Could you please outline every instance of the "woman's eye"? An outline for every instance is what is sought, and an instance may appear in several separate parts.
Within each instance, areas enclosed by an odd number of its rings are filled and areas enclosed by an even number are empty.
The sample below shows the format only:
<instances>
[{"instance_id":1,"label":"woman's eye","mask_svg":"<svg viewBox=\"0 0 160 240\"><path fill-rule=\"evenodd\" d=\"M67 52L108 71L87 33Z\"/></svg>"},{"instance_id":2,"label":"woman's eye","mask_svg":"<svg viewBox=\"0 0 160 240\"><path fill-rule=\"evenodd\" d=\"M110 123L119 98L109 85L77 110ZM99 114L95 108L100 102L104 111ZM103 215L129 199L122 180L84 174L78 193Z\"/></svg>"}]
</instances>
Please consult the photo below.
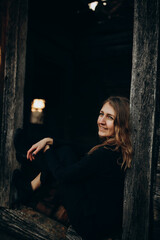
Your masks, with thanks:
<instances>
[{"instance_id":1,"label":"woman's eye","mask_svg":"<svg viewBox=\"0 0 160 240\"><path fill-rule=\"evenodd\" d=\"M108 115L107 118L110 120L114 120L112 116Z\"/></svg>"},{"instance_id":2,"label":"woman's eye","mask_svg":"<svg viewBox=\"0 0 160 240\"><path fill-rule=\"evenodd\" d=\"M103 116L103 113L101 112L100 111L99 116Z\"/></svg>"}]
</instances>

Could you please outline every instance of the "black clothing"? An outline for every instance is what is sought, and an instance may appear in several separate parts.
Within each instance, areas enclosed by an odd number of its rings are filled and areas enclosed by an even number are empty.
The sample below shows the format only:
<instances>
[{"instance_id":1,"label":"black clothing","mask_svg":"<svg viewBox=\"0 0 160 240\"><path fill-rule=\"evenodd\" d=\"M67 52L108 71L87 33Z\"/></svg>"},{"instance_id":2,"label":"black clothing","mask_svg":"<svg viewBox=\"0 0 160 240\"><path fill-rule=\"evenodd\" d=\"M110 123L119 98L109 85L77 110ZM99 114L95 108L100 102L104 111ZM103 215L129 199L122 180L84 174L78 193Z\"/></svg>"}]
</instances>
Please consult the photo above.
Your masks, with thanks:
<instances>
[{"instance_id":1,"label":"black clothing","mask_svg":"<svg viewBox=\"0 0 160 240\"><path fill-rule=\"evenodd\" d=\"M54 146L45 152L45 160L48 166L48 169L52 172L53 176L59 183L62 198L64 206L66 209L71 223L75 230L86 240L99 240L120 229L121 225L122 215L123 191L124 177L124 172L116 161L121 158L121 153L114 151L110 148L102 147L96 150L91 154L87 154L79 160L74 149L69 146L60 146L55 148Z\"/></svg>"}]
</instances>

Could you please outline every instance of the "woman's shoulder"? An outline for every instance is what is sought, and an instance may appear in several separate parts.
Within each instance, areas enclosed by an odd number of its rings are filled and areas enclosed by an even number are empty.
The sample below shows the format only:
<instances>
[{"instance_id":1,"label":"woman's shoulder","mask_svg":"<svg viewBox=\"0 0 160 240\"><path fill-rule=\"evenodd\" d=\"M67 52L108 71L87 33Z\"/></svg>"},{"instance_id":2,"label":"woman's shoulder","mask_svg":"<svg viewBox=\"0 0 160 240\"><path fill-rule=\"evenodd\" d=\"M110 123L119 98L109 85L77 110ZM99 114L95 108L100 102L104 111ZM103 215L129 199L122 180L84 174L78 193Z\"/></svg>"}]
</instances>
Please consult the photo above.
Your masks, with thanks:
<instances>
[{"instance_id":1,"label":"woman's shoulder","mask_svg":"<svg viewBox=\"0 0 160 240\"><path fill-rule=\"evenodd\" d=\"M118 156L118 158L122 156L121 149L118 149L117 151L116 146L112 146L106 145L105 146L101 146L96 149L91 153L96 156L97 155L98 157L98 155L106 158L107 157L117 158Z\"/></svg>"},{"instance_id":2,"label":"woman's shoulder","mask_svg":"<svg viewBox=\"0 0 160 240\"><path fill-rule=\"evenodd\" d=\"M109 151L107 152L121 153L121 148L119 147L116 146L118 145L103 145L99 147L99 149Z\"/></svg>"},{"instance_id":3,"label":"woman's shoulder","mask_svg":"<svg viewBox=\"0 0 160 240\"><path fill-rule=\"evenodd\" d=\"M99 164L96 166L100 166L100 168L105 168L101 170L107 171L109 171L117 169L119 172L119 168L120 164L116 164L119 162L121 163L122 156L120 151L116 151L108 146L100 146L99 148L93 151L90 155L89 159L93 161L90 162L97 164L95 163Z\"/></svg>"}]
</instances>

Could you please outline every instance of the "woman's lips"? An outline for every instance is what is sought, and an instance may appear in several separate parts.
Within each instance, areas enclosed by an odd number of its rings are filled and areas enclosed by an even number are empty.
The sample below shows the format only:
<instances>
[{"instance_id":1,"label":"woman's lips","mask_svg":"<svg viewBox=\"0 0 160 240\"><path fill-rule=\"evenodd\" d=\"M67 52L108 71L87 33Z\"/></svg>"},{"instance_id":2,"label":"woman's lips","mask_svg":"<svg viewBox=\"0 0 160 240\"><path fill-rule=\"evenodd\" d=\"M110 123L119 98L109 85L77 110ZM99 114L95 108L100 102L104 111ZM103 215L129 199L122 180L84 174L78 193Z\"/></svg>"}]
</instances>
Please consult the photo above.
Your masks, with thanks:
<instances>
[{"instance_id":1,"label":"woman's lips","mask_svg":"<svg viewBox=\"0 0 160 240\"><path fill-rule=\"evenodd\" d=\"M105 130L104 131L108 129L101 126L99 126L99 130L103 130L101 131Z\"/></svg>"}]
</instances>

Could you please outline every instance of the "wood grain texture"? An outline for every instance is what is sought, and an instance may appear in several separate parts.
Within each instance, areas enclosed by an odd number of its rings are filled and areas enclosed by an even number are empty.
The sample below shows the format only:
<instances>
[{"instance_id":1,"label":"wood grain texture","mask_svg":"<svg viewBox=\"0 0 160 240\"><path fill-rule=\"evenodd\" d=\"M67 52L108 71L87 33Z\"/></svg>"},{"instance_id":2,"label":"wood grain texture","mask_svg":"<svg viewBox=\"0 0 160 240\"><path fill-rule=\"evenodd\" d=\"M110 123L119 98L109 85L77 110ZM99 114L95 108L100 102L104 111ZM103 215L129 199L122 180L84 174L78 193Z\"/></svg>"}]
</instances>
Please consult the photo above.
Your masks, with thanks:
<instances>
[{"instance_id":1,"label":"wood grain texture","mask_svg":"<svg viewBox=\"0 0 160 240\"><path fill-rule=\"evenodd\" d=\"M0 163L0 206L9 207L11 200L12 193L10 185L13 170L17 167L17 162L15 158L15 155L13 143L13 136L15 131L18 127L22 127L23 123L23 96L25 73L25 66L26 46L27 32L28 4L28 0L20 1L7 0L5 3L6 5L6 24L5 22L6 29L5 52L4 75L3 102L2 118L1 135Z\"/></svg>"},{"instance_id":2,"label":"wood grain texture","mask_svg":"<svg viewBox=\"0 0 160 240\"><path fill-rule=\"evenodd\" d=\"M65 238L66 231L66 227L60 223L57 222L52 219L49 218L44 215L34 211L33 210L28 208L24 208L20 210L13 210L4 208L0 208L0 229L2 229L5 233L9 233L13 235L16 239L35 240L64 240Z\"/></svg>"},{"instance_id":3,"label":"wood grain texture","mask_svg":"<svg viewBox=\"0 0 160 240\"><path fill-rule=\"evenodd\" d=\"M160 148L159 150L159 154L157 170L156 177L154 184L153 201L153 210L154 208L153 214L154 218L153 227L152 239L155 240L159 240L160 238ZM160 141L160 138L159 139Z\"/></svg>"},{"instance_id":4,"label":"wood grain texture","mask_svg":"<svg viewBox=\"0 0 160 240\"><path fill-rule=\"evenodd\" d=\"M157 102L159 99L157 88L159 44L159 0L154 1L148 0L147 1L143 0L141 1L135 0L134 19L133 57L132 62L132 71L131 92L130 96L131 108L132 141L134 152L131 169L128 170L125 183L124 200L123 227L123 233L122 240L146 240L150 239L150 233L152 220L153 200L153 181L157 159L154 158L158 155L158 149L155 142L156 137L156 126L155 122L156 118Z\"/></svg>"}]
</instances>

